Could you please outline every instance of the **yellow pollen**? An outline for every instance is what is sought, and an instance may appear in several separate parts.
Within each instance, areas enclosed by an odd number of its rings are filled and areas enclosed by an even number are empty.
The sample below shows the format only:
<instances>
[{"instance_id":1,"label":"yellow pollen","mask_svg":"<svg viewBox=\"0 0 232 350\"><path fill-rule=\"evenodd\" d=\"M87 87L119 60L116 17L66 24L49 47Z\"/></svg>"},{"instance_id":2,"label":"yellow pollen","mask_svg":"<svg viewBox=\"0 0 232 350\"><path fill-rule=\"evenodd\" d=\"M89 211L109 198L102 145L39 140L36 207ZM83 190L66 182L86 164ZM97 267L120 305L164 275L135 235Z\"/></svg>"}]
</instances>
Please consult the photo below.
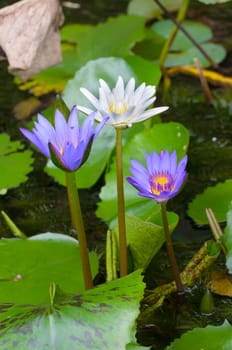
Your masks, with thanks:
<instances>
[{"instance_id":1,"label":"yellow pollen","mask_svg":"<svg viewBox=\"0 0 232 350\"><path fill-rule=\"evenodd\" d=\"M64 156L64 148L62 147L60 147L60 151L59 149L61 156Z\"/></svg>"},{"instance_id":2,"label":"yellow pollen","mask_svg":"<svg viewBox=\"0 0 232 350\"><path fill-rule=\"evenodd\" d=\"M173 183L171 186L169 183L170 179L168 175L166 174L158 174L154 176L151 186L151 190L153 194L158 195L165 190L172 190L173 188ZM166 185L168 186L165 186Z\"/></svg>"},{"instance_id":3,"label":"yellow pollen","mask_svg":"<svg viewBox=\"0 0 232 350\"><path fill-rule=\"evenodd\" d=\"M127 108L127 105L125 103L121 102L113 102L115 103L111 103L109 107L109 111L112 112L114 112L118 114L122 114L126 112Z\"/></svg>"}]
</instances>

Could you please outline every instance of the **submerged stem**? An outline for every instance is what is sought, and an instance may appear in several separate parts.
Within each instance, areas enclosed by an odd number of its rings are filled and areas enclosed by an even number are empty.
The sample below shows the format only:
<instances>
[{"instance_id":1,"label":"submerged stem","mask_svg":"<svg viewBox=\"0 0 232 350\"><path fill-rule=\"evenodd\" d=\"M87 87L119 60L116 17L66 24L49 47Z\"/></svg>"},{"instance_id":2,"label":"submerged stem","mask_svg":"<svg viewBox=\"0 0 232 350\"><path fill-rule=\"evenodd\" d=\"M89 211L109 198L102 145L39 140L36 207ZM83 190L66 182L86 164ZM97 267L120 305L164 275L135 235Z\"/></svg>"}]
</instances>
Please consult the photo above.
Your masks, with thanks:
<instances>
[{"instance_id":1,"label":"submerged stem","mask_svg":"<svg viewBox=\"0 0 232 350\"><path fill-rule=\"evenodd\" d=\"M177 290L177 292L182 292L183 290L183 286L181 281L180 274L177 264L171 239L170 236L169 228L168 224L166 206L166 202L162 203L161 204L161 210L163 223L163 227L165 236L167 250L169 258L170 263L175 281Z\"/></svg>"},{"instance_id":2,"label":"submerged stem","mask_svg":"<svg viewBox=\"0 0 232 350\"><path fill-rule=\"evenodd\" d=\"M66 179L67 189L71 218L73 227L77 233L77 238L79 242L80 252L82 264L82 268L84 281L86 289L91 289L93 286L92 276L91 273L87 243L82 214L80 204L78 192L76 187L75 172L66 172Z\"/></svg>"},{"instance_id":3,"label":"submerged stem","mask_svg":"<svg viewBox=\"0 0 232 350\"><path fill-rule=\"evenodd\" d=\"M119 242L120 264L120 277L126 276L128 272L127 251L126 235L125 212L124 193L123 182L123 178L122 155L122 128L116 128L116 151L117 173L117 186L118 208L118 216L119 238Z\"/></svg>"}]
</instances>

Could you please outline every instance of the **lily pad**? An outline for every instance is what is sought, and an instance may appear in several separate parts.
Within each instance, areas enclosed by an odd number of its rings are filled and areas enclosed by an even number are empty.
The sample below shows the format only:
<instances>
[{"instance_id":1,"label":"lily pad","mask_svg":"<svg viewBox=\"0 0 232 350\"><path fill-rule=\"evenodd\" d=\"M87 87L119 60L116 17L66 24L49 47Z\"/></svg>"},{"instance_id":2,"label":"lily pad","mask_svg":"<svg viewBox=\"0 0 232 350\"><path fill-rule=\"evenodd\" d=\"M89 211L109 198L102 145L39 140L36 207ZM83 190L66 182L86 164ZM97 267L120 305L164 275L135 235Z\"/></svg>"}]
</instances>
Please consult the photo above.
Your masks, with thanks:
<instances>
[{"instance_id":1,"label":"lily pad","mask_svg":"<svg viewBox=\"0 0 232 350\"><path fill-rule=\"evenodd\" d=\"M52 91L61 92L64 88L68 80L72 78L77 71L89 61L102 57L109 57L113 56L120 57L131 55L131 49L135 43L143 38L145 29L145 18L133 15L129 16L123 15L114 18L110 18L105 22L94 25L83 25L77 24L64 26L61 32L63 44L63 62L36 75L29 81L23 83L18 81L20 90L31 90L35 96L39 96Z\"/></svg>"},{"instance_id":2,"label":"lily pad","mask_svg":"<svg viewBox=\"0 0 232 350\"><path fill-rule=\"evenodd\" d=\"M205 208L211 208L216 216L217 221L222 222L226 222L226 215L229 208L229 204L232 199L232 180L227 180L223 183L219 183L215 186L209 187L201 194L197 195L193 201L189 204L188 215L198 224L209 224L205 213Z\"/></svg>"},{"instance_id":3,"label":"lily pad","mask_svg":"<svg viewBox=\"0 0 232 350\"><path fill-rule=\"evenodd\" d=\"M209 61L205 57L192 42L186 36L181 30L178 30L177 34L170 48L169 53L165 61L165 66L170 67L175 66L190 65L194 65L194 58L198 58L202 65L206 67L210 65ZM220 63L224 59L226 55L226 51L221 45L209 42L210 39L212 39L212 33L211 29L207 26L199 22L193 21L188 21L186 20L182 22L183 28L187 31L196 42L200 44L202 48L216 63ZM151 28L154 32L164 38L165 42L168 39L175 25L171 20L165 20L156 22Z\"/></svg>"},{"instance_id":4,"label":"lily pad","mask_svg":"<svg viewBox=\"0 0 232 350\"><path fill-rule=\"evenodd\" d=\"M232 348L232 326L226 321L220 326L208 326L204 328L196 328L182 335L180 339L176 339L171 345L166 348L166 350L197 350L201 349L208 350L226 350Z\"/></svg>"},{"instance_id":5,"label":"lily pad","mask_svg":"<svg viewBox=\"0 0 232 350\"><path fill-rule=\"evenodd\" d=\"M145 17L148 20L154 18L159 18L163 13L162 9L152 0L143 0L141 3L141 0L132 0L129 2L128 9L128 13L136 15ZM179 9L183 1L179 0L162 0L162 3L164 7L170 11L175 11Z\"/></svg>"},{"instance_id":6,"label":"lily pad","mask_svg":"<svg viewBox=\"0 0 232 350\"><path fill-rule=\"evenodd\" d=\"M49 287L51 283L57 284L64 293L76 293L84 291L84 284L78 242L74 239L63 234L47 233L34 236L28 239L0 239L0 253L1 257L0 272L0 303L35 304L49 303ZM90 258L93 276L95 276L98 270L98 260L96 254L91 251Z\"/></svg>"},{"instance_id":7,"label":"lily pad","mask_svg":"<svg viewBox=\"0 0 232 350\"><path fill-rule=\"evenodd\" d=\"M23 146L19 141L11 141L9 136L4 133L0 135L0 167L1 171L0 184L1 193L4 190L11 188L16 187L27 180L27 174L32 171L32 164L34 160L32 156L32 152L28 150L22 150ZM17 171L14 170L17 169Z\"/></svg>"},{"instance_id":8,"label":"lily pad","mask_svg":"<svg viewBox=\"0 0 232 350\"><path fill-rule=\"evenodd\" d=\"M169 122L171 123L156 124L150 129L146 129L138 134L124 146L123 153L124 184L125 198L125 206L127 214L134 215L146 220L159 210L159 206L152 200L137 196L137 190L126 181L126 177L130 175L129 169L131 166L130 159L132 158L139 161L145 165L145 153L147 152L151 153L155 151L166 150L170 152L176 150L179 159L181 159L186 153L188 147L189 137L189 132L184 126L178 123ZM115 159L109 171L106 175L106 184L102 189L100 195L101 202L98 203L97 215L113 227L113 225L117 216L116 185L115 181L116 175L116 162Z\"/></svg>"},{"instance_id":9,"label":"lily pad","mask_svg":"<svg viewBox=\"0 0 232 350\"><path fill-rule=\"evenodd\" d=\"M28 350L32 348L35 350L47 349L56 350L79 349L77 350L96 349L110 349L115 350L128 348L129 349L137 349L136 345L135 333L136 325L135 321L139 312L139 304L144 292L144 284L142 281L141 271L138 271L125 277L97 287L82 294L71 296L65 296L51 305L44 304L36 305L25 305L1 304L0 325L0 344L1 350L17 349L18 350Z\"/></svg>"}]
</instances>

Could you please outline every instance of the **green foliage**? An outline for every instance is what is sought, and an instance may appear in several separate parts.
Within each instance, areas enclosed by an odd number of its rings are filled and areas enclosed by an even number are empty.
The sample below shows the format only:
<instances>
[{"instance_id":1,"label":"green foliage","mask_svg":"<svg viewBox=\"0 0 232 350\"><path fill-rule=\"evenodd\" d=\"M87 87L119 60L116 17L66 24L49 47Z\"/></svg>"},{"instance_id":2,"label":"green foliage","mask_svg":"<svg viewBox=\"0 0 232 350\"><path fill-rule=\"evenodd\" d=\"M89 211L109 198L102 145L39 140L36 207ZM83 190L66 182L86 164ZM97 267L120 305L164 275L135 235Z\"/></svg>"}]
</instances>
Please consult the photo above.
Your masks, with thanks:
<instances>
[{"instance_id":1,"label":"green foliage","mask_svg":"<svg viewBox=\"0 0 232 350\"><path fill-rule=\"evenodd\" d=\"M225 246L227 251L226 258L226 265L228 270L231 275L232 271L232 202L231 200L229 207L229 209L227 213L227 224L223 238L223 242Z\"/></svg>"},{"instance_id":2,"label":"green foliage","mask_svg":"<svg viewBox=\"0 0 232 350\"><path fill-rule=\"evenodd\" d=\"M114 86L119 74L123 77L124 81L128 81L133 76L138 84L144 82L147 84L157 85L161 77L161 73L158 65L135 56L127 56L123 58L112 57L102 58L90 61L79 70L76 73L73 79L69 80L63 94L63 99L70 109L75 104L83 105L92 109L93 107L83 94L79 91L80 87L84 87L91 91L94 95L98 96L99 90L99 78L104 79L110 86Z\"/></svg>"},{"instance_id":3,"label":"green foliage","mask_svg":"<svg viewBox=\"0 0 232 350\"><path fill-rule=\"evenodd\" d=\"M85 65L88 61L103 57L125 57L131 54L131 49L135 43L143 38L145 29L145 21L143 17L123 15L114 18L110 18L105 22L95 25L84 25L76 24L64 26L61 32L63 44L63 62L40 73L35 76L27 82L19 84L21 89L30 89L36 95L41 95L53 91L61 92L64 88L67 81L73 77L76 71Z\"/></svg>"},{"instance_id":4,"label":"green foliage","mask_svg":"<svg viewBox=\"0 0 232 350\"><path fill-rule=\"evenodd\" d=\"M142 0L144 1L138 0L132 0L129 2L128 9L128 13L136 15L145 17L148 20L154 18L160 18L163 13L163 12L157 4L152 0ZM166 7L166 9L170 11L174 11L178 10L182 3L182 0L162 0L162 5Z\"/></svg>"},{"instance_id":5,"label":"green foliage","mask_svg":"<svg viewBox=\"0 0 232 350\"><path fill-rule=\"evenodd\" d=\"M49 304L49 285L53 282L59 286L63 293L71 294L83 292L84 286L78 242L74 239L65 235L52 233L47 233L34 236L28 239L0 239L0 253L1 257L0 272L0 281L1 285L0 292L0 299L1 303L34 304ZM95 276L98 270L98 260L96 254L91 251L90 258L93 276Z\"/></svg>"},{"instance_id":6,"label":"green foliage","mask_svg":"<svg viewBox=\"0 0 232 350\"><path fill-rule=\"evenodd\" d=\"M169 53L165 62L165 66L169 67L174 66L189 65L193 65L194 63L193 59L196 57L200 60L201 64L206 67L210 65L208 61L200 52L181 30L178 30L177 34L170 48ZM225 58L226 54L224 48L220 45L208 42L212 37L212 33L211 29L207 26L201 23L193 21L186 21L188 20L182 22L182 25L186 30L193 38L196 42L200 44L201 46L210 57L212 57L215 62L219 63ZM166 41L169 37L175 25L171 20L163 20L155 23L151 27L152 30Z\"/></svg>"},{"instance_id":7,"label":"green foliage","mask_svg":"<svg viewBox=\"0 0 232 350\"><path fill-rule=\"evenodd\" d=\"M18 141L11 141L7 134L3 133L4 134L0 134L0 167L1 171L0 184L0 189L2 193L5 193L7 189L11 188L16 187L27 180L27 175L32 169L33 158L32 157L32 152L28 150L22 151L23 145Z\"/></svg>"},{"instance_id":8,"label":"green foliage","mask_svg":"<svg viewBox=\"0 0 232 350\"><path fill-rule=\"evenodd\" d=\"M201 349L208 350L228 350L232 348L232 326L226 321L220 326L208 326L204 328L196 328L188 332L181 336L181 338L175 340L171 345L166 348L166 350L197 350Z\"/></svg>"},{"instance_id":9,"label":"green foliage","mask_svg":"<svg viewBox=\"0 0 232 350\"><path fill-rule=\"evenodd\" d=\"M118 279L88 291L82 294L69 296L64 294L54 298L53 303L42 302L38 305L30 305L26 300L26 305L6 303L1 305L0 324L0 344L1 350L7 350L15 348L18 350L29 350L33 347L34 350L48 349L49 350L59 350L76 349L80 350L93 349L110 349L114 350L123 349L141 349L138 345L136 347L135 330L136 325L135 322L139 312L139 305L140 301L143 296L144 286L140 270L121 279ZM68 270L76 274L76 268ZM56 293L56 287L53 286L53 292Z\"/></svg>"},{"instance_id":10,"label":"green foliage","mask_svg":"<svg viewBox=\"0 0 232 350\"><path fill-rule=\"evenodd\" d=\"M226 221L226 214L228 210L230 202L232 198L231 192L232 194L232 180L227 180L223 183L219 183L215 186L209 187L201 194L197 195L193 201L189 204L188 215L198 224L209 224L205 212L205 208L211 208L215 215L218 222L222 222Z\"/></svg>"},{"instance_id":11,"label":"green foliage","mask_svg":"<svg viewBox=\"0 0 232 350\"><path fill-rule=\"evenodd\" d=\"M161 74L159 68L155 64L146 61L139 57L134 57L132 56L125 59L117 58L103 58L92 61L89 62L76 73L73 79L69 81L63 93L63 97L69 108L76 104L88 106L89 108L93 107L79 90L81 86L85 87L97 95L99 86L98 80L101 78L110 84L114 84L117 79L118 75L122 75L125 81L133 76L138 82L146 81L151 84L157 84ZM106 167L109 161L112 152L115 146L115 130L110 126L105 126L97 138L94 142L94 147L92 147L90 155L87 161L76 173L77 186L80 188L88 188L95 184ZM49 160L45 170L48 174L54 177L59 184L65 185L65 180L63 172L52 164Z\"/></svg>"},{"instance_id":12,"label":"green foliage","mask_svg":"<svg viewBox=\"0 0 232 350\"><path fill-rule=\"evenodd\" d=\"M150 199L139 197L135 188L130 185L126 180L126 177L130 175L129 169L131 164L129 159L133 158L145 164L145 152L158 152L161 150L166 150L170 152L176 149L179 159L184 156L188 148L189 136L188 130L184 128L181 124L170 122L171 123L159 124L154 124L152 128L148 129L145 129L137 134L125 144L123 151L123 164L125 183L124 181L125 199L125 203L127 214L134 215L146 220L153 215L159 210L159 206ZM106 184L102 189L100 195L101 201L98 205L97 215L102 219L113 226L115 219L117 216L116 185L115 181L116 175L116 162L115 159L109 171L106 175Z\"/></svg>"},{"instance_id":13,"label":"green foliage","mask_svg":"<svg viewBox=\"0 0 232 350\"><path fill-rule=\"evenodd\" d=\"M133 265L135 270L139 268L146 269L154 255L157 253L165 241L165 238L163 229L163 225L159 223L159 220L154 220L156 223L151 222L142 220L137 217L133 216L127 216L126 221L127 243L129 247L133 260ZM174 213L168 213L168 217L169 225L170 232L172 232L178 222L178 216ZM119 237L118 230L117 226L115 230L116 234L116 237ZM119 251L119 241L118 243L118 253Z\"/></svg>"}]
</instances>

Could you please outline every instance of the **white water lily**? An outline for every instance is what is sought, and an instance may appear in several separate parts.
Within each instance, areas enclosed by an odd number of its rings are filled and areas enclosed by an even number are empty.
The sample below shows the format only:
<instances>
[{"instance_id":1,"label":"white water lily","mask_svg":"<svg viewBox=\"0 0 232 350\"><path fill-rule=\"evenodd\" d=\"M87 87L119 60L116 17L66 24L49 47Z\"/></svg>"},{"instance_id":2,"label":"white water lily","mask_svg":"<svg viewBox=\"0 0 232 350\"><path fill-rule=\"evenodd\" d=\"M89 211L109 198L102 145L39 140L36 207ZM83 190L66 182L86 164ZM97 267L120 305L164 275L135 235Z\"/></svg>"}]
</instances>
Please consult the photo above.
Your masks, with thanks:
<instances>
[{"instance_id":1,"label":"white water lily","mask_svg":"<svg viewBox=\"0 0 232 350\"><path fill-rule=\"evenodd\" d=\"M119 76L117 81L115 87L111 90L107 83L102 79L99 80L100 85L99 90L99 99L96 98L90 91L85 88L81 87L80 91L84 94L94 107L96 111L95 119L100 122L107 116L110 118L107 123L117 127L129 127L134 123L138 123L163 112L167 110L167 106L153 108L147 109L153 104L156 99L156 90L155 86L147 85L143 83L137 88L135 90L135 79L131 78L125 86L121 76ZM77 104L77 109L86 114L90 114L93 110Z\"/></svg>"}]
</instances>

